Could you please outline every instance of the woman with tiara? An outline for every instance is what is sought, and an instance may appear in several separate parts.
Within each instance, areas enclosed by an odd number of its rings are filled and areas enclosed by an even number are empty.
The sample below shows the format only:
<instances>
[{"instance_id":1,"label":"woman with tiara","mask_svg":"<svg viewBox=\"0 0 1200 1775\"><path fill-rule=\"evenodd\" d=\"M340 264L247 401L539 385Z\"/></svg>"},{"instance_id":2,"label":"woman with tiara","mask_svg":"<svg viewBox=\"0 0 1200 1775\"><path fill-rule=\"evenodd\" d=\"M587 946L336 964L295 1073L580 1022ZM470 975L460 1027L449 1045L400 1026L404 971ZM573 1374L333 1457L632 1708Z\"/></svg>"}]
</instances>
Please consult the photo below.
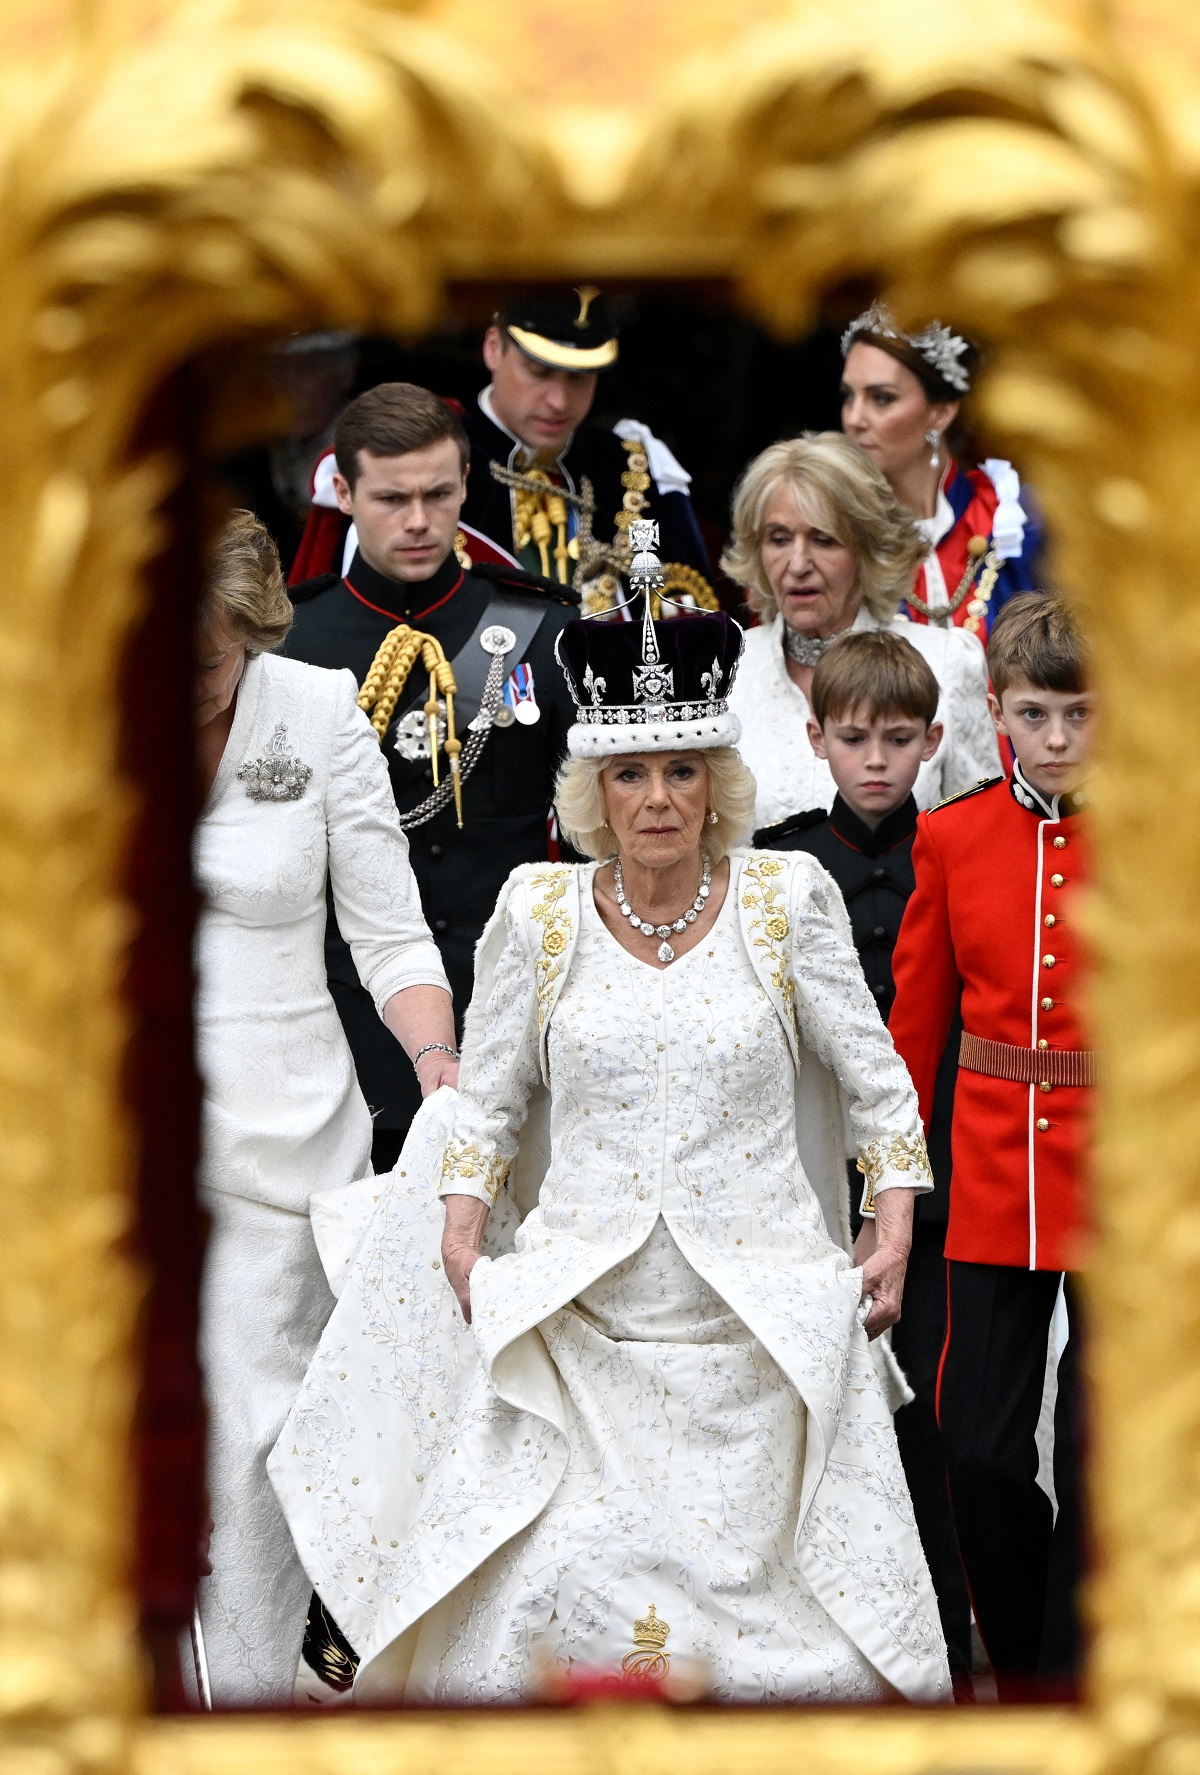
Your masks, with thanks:
<instances>
[{"instance_id":1,"label":"woman with tiara","mask_svg":"<svg viewBox=\"0 0 1200 1775\"><path fill-rule=\"evenodd\" d=\"M755 796L727 699L742 645L739 628L720 613L650 621L654 525L636 523L634 569L648 602L637 622L567 624L559 655L579 710L557 792L559 823L590 864L527 866L513 873L479 948L460 1087L425 1105L342 1282L354 1238L326 1243L341 1299L271 1461L272 1477L309 1572L359 1658L360 1701L517 1701L588 1673L687 1677L721 1700L816 1701L949 1700L945 1649L890 1420L903 1387L876 1339L899 1315L914 1196L930 1183L916 1100L862 977L837 889L809 856L744 850ZM847 1247L846 1130L875 1216L854 1262Z\"/></svg>"},{"instance_id":2,"label":"woman with tiara","mask_svg":"<svg viewBox=\"0 0 1200 1775\"><path fill-rule=\"evenodd\" d=\"M956 624L986 640L996 614L1014 594L1039 588L1040 525L1012 463L991 457L975 468L961 465L954 452L962 441L961 406L972 385L979 354L969 342L936 320L916 333L904 334L884 304L877 303L850 324L843 336L842 423L844 430L881 470L901 504L914 514L927 549L903 612L917 623Z\"/></svg>"}]
</instances>

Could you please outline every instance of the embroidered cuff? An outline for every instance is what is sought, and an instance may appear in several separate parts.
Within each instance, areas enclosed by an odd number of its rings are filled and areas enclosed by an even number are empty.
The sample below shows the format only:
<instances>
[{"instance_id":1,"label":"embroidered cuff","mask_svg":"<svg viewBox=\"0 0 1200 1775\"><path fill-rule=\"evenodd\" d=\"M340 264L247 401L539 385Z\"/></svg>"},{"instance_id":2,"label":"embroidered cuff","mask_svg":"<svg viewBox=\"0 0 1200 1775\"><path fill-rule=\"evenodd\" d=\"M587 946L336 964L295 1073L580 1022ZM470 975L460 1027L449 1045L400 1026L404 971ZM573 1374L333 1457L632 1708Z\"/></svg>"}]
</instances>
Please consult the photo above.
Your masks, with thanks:
<instances>
[{"instance_id":1,"label":"embroidered cuff","mask_svg":"<svg viewBox=\"0 0 1200 1775\"><path fill-rule=\"evenodd\" d=\"M454 1194L471 1195L492 1206L505 1183L511 1163L493 1153L487 1157L478 1145L451 1138L444 1147L439 1197Z\"/></svg>"},{"instance_id":2,"label":"embroidered cuff","mask_svg":"<svg viewBox=\"0 0 1200 1775\"><path fill-rule=\"evenodd\" d=\"M861 1150L856 1167L866 1180L860 1210L864 1217L874 1216L875 1197L887 1189L901 1187L924 1193L932 1190L934 1186L923 1135L918 1132L874 1139Z\"/></svg>"}]
</instances>

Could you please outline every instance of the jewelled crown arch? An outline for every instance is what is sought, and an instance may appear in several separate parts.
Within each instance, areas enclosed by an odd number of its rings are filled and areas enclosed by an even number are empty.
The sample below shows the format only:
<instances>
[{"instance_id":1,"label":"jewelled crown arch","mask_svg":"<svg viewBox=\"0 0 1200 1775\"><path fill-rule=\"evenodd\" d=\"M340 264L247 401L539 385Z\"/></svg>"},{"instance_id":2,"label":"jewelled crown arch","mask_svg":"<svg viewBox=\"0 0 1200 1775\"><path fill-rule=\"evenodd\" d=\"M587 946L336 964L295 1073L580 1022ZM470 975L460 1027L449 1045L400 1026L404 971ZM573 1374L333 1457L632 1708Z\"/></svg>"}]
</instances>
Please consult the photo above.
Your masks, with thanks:
<instances>
[{"instance_id":1,"label":"jewelled crown arch","mask_svg":"<svg viewBox=\"0 0 1200 1775\"><path fill-rule=\"evenodd\" d=\"M0 1317L0 1389L0 1745L32 1767L69 1771L348 1771L378 1766L588 1769L666 1761L675 1769L887 1766L891 1771L1187 1769L1200 1753L1200 1506L1196 1501L1200 1183L1192 1125L1200 793L1169 739L1191 727L1197 659L1194 576L1200 405L1195 212L1199 31L1192 8L1165 0L1100 7L787 0L758 11L661 1L634 58L601 10L548 0L531 20L475 0L386 5L300 0L100 0L57 42L43 11L23 0L6 17L0 356L0 498L9 567L0 590L6 717L0 728L0 923L7 991L0 1006L0 1148L6 1181ZM981 422L1037 488L1056 539L1055 573L1087 605L1110 735L1095 805L1103 881L1092 919L1104 971L1094 999L1106 1070L1095 1191L1102 1260L1093 1269L1097 1572L1092 1704L1080 1713L967 1718L627 1715L454 1720L142 1721L126 1576L134 1279L121 1252L132 1144L118 1089L125 1032L119 988L130 923L118 891L129 800L116 772L118 662L161 537L163 495L181 468L170 447L138 456L129 441L151 391L178 366L214 345L328 323L415 330L430 323L448 277L679 277L729 278L750 310L793 336L815 316L821 289L849 276L872 278L906 332L939 320L987 348L974 399ZM1163 1227L1177 1230L1164 1287Z\"/></svg>"}]
</instances>

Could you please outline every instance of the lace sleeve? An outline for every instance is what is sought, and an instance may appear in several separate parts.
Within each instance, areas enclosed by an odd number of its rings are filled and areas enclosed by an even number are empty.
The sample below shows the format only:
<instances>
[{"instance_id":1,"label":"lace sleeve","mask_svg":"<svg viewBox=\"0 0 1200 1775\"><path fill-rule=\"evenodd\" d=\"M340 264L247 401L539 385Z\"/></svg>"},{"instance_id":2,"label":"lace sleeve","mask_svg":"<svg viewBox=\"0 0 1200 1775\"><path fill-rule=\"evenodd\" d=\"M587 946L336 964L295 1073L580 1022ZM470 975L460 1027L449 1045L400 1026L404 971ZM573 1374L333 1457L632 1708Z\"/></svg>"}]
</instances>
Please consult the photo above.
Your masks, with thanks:
<instances>
[{"instance_id":1,"label":"lace sleeve","mask_svg":"<svg viewBox=\"0 0 1200 1775\"><path fill-rule=\"evenodd\" d=\"M850 935L849 921L835 883L816 863L796 873L791 912L792 976L795 983L795 1013L801 1041L836 1077L847 1101L850 1125L866 1186L862 1212L870 1214L875 1195L897 1186L927 1193L933 1186L915 1091L867 986Z\"/></svg>"},{"instance_id":2,"label":"lace sleeve","mask_svg":"<svg viewBox=\"0 0 1200 1775\"><path fill-rule=\"evenodd\" d=\"M996 732L987 705L987 657L976 637L956 628L947 634L946 680L944 687L947 717L946 756L942 774L942 794L948 797L975 786L981 779L995 778L1002 770Z\"/></svg>"},{"instance_id":3,"label":"lace sleeve","mask_svg":"<svg viewBox=\"0 0 1200 1775\"><path fill-rule=\"evenodd\" d=\"M527 918L523 885L511 893L506 912L506 942L498 959L483 1014L481 1037L464 1066L452 1131L445 1148L439 1195L467 1194L491 1204L497 1199L517 1150L518 1135L526 1117L529 1096L538 1078L538 1024L535 964L526 939Z\"/></svg>"},{"instance_id":4,"label":"lace sleeve","mask_svg":"<svg viewBox=\"0 0 1200 1775\"><path fill-rule=\"evenodd\" d=\"M441 959L425 921L385 762L369 723L357 704L353 677L347 672L338 674L339 680L326 811L330 876L339 927L349 944L358 973L380 1012L394 994L413 985L434 985L450 991Z\"/></svg>"}]
</instances>

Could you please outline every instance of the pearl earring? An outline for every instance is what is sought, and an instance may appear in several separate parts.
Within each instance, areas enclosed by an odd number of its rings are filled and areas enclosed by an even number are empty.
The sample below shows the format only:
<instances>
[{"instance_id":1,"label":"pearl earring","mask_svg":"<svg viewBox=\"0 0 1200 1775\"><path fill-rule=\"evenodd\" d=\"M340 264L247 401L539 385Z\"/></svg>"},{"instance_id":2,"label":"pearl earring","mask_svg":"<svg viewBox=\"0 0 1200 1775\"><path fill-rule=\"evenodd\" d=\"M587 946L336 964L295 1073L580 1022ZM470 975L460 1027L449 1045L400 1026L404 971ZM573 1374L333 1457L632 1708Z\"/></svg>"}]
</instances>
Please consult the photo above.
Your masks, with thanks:
<instances>
[{"instance_id":1,"label":"pearl earring","mask_svg":"<svg viewBox=\"0 0 1200 1775\"><path fill-rule=\"evenodd\" d=\"M716 824L719 817L716 811L709 811L707 815L707 819L710 824Z\"/></svg>"},{"instance_id":2,"label":"pearl earring","mask_svg":"<svg viewBox=\"0 0 1200 1775\"><path fill-rule=\"evenodd\" d=\"M931 448L930 467L935 469L940 466L940 452L941 434L934 428L929 428L925 435L925 441Z\"/></svg>"}]
</instances>

